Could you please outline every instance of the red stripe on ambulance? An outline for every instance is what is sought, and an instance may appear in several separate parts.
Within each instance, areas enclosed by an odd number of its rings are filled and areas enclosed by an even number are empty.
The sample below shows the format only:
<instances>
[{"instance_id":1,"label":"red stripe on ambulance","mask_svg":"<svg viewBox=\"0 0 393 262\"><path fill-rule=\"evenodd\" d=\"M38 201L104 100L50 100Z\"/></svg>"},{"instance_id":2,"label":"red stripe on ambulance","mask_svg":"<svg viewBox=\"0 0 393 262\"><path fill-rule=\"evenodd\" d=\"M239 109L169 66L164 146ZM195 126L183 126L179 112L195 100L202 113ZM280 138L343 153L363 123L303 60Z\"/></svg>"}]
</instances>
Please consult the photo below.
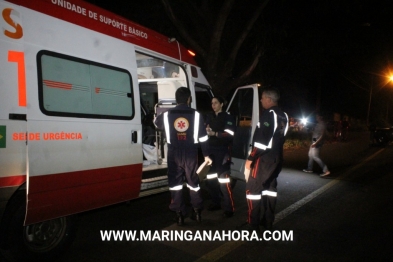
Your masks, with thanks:
<instances>
[{"instance_id":1,"label":"red stripe on ambulance","mask_svg":"<svg viewBox=\"0 0 393 262\"><path fill-rule=\"evenodd\" d=\"M47 80L43 80L43 83L48 87L53 88L57 88L71 90L72 88L72 84L59 82Z\"/></svg>"},{"instance_id":2,"label":"red stripe on ambulance","mask_svg":"<svg viewBox=\"0 0 393 262\"><path fill-rule=\"evenodd\" d=\"M16 176L4 177L0 177L0 188L7 187L13 187L22 185L26 180L26 175L18 175Z\"/></svg>"},{"instance_id":3,"label":"red stripe on ambulance","mask_svg":"<svg viewBox=\"0 0 393 262\"><path fill-rule=\"evenodd\" d=\"M30 177L29 184L28 209L29 215L25 224L31 224L50 219L56 217L60 217L122 202L138 197L140 190L140 183L142 175L142 164L131 165L90 170L71 172L41 176L36 176Z\"/></svg>"}]
</instances>

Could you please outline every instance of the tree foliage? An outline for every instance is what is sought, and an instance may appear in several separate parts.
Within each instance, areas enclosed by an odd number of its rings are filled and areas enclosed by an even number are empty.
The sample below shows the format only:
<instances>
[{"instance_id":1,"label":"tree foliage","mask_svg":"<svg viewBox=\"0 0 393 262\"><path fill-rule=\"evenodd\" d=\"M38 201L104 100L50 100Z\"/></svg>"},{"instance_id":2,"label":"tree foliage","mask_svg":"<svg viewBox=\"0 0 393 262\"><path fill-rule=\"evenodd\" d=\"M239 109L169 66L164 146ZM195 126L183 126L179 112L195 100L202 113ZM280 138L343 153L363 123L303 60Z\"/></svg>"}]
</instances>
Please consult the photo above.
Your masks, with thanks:
<instances>
[{"instance_id":1,"label":"tree foliage","mask_svg":"<svg viewBox=\"0 0 393 262\"><path fill-rule=\"evenodd\" d=\"M86 0L105 8L170 37L174 37L182 44L196 52L196 59L214 90L217 94L226 95L230 89L241 85L258 82L264 85L273 85L281 90L281 106L291 115L298 115L302 112L309 113L316 109L364 117L369 94L347 79L363 79L370 84L370 78L377 76L382 77L382 68L388 68L392 59L393 34L391 29L393 24L389 7L390 0L373 1L369 0L321 0L317 1L295 0L160 0L131 1L111 0ZM372 95L377 99L380 93L387 100L385 92L389 88L384 88ZM378 103L384 105L384 114L386 114L386 103Z\"/></svg>"},{"instance_id":2,"label":"tree foliage","mask_svg":"<svg viewBox=\"0 0 393 262\"><path fill-rule=\"evenodd\" d=\"M245 3L250 1L238 1L232 0L218 1L200 0L202 1L184 0L173 1L165 0L161 0L168 16L177 29L181 36L188 46L196 52L196 58L198 62L216 93L225 94L232 88L244 83L250 77L264 53L265 49L265 43L261 37L257 38L253 37L253 30L261 29L257 21L261 22L260 16L270 0L258 1L254 1L253 4ZM242 48L249 48L252 54L247 58L241 57L242 52L240 52ZM237 63L243 65L239 67Z\"/></svg>"}]
</instances>

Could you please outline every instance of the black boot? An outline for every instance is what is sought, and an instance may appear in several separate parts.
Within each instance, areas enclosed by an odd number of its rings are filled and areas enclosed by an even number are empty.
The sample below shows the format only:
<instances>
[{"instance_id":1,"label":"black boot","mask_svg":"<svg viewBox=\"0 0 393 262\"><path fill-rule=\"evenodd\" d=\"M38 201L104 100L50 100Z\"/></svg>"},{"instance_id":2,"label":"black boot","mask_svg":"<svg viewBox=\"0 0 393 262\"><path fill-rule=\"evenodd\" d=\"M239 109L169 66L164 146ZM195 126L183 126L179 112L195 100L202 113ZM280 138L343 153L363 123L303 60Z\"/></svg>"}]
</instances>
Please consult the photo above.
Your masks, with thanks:
<instances>
[{"instance_id":1,"label":"black boot","mask_svg":"<svg viewBox=\"0 0 393 262\"><path fill-rule=\"evenodd\" d=\"M181 211L177 212L176 213L176 221L178 226L180 226L184 225L184 217L181 212Z\"/></svg>"},{"instance_id":2,"label":"black boot","mask_svg":"<svg viewBox=\"0 0 393 262\"><path fill-rule=\"evenodd\" d=\"M201 209L195 208L194 209L195 215L195 219L197 222L201 222L202 218L201 217Z\"/></svg>"},{"instance_id":3,"label":"black boot","mask_svg":"<svg viewBox=\"0 0 393 262\"><path fill-rule=\"evenodd\" d=\"M234 212L230 211L224 211L223 216L223 217L230 218L233 216Z\"/></svg>"},{"instance_id":4,"label":"black boot","mask_svg":"<svg viewBox=\"0 0 393 262\"><path fill-rule=\"evenodd\" d=\"M261 227L262 226L267 230L271 231L272 229L273 223L271 221L267 221L264 217L260 222Z\"/></svg>"}]
</instances>

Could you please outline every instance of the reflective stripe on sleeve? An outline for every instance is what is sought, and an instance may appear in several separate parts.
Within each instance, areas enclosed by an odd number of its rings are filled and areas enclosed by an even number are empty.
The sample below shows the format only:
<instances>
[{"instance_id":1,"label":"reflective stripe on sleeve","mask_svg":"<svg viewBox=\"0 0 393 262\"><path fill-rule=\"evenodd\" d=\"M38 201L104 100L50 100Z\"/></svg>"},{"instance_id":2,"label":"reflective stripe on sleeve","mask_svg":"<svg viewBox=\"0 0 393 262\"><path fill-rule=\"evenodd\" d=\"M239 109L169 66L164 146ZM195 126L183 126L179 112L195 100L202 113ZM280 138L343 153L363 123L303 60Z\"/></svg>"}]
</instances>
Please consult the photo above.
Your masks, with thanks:
<instances>
[{"instance_id":1,"label":"reflective stripe on sleeve","mask_svg":"<svg viewBox=\"0 0 393 262\"><path fill-rule=\"evenodd\" d=\"M168 116L168 112L165 112L163 116L164 122L165 131L167 143L169 144L171 143L170 139L169 124Z\"/></svg>"},{"instance_id":2,"label":"reflective stripe on sleeve","mask_svg":"<svg viewBox=\"0 0 393 262\"><path fill-rule=\"evenodd\" d=\"M255 142L254 145L255 147L260 149L265 150L268 148L267 146L257 142Z\"/></svg>"},{"instance_id":3,"label":"reflective stripe on sleeve","mask_svg":"<svg viewBox=\"0 0 393 262\"><path fill-rule=\"evenodd\" d=\"M274 110L270 110L270 112L273 112L274 120L274 127L273 134L271 138L267 147L267 148L271 149L269 148L272 148L272 143L275 131L276 131L278 125L277 122L277 115Z\"/></svg>"},{"instance_id":4,"label":"reflective stripe on sleeve","mask_svg":"<svg viewBox=\"0 0 393 262\"><path fill-rule=\"evenodd\" d=\"M191 186L188 184L187 183L187 187L191 190L192 190L196 192L200 190L199 184L197 188L196 186L195 188Z\"/></svg>"},{"instance_id":5,"label":"reflective stripe on sleeve","mask_svg":"<svg viewBox=\"0 0 393 262\"><path fill-rule=\"evenodd\" d=\"M198 143L198 136L199 128L200 114L197 112L195 112L194 128L194 143Z\"/></svg>"},{"instance_id":6,"label":"reflective stripe on sleeve","mask_svg":"<svg viewBox=\"0 0 393 262\"><path fill-rule=\"evenodd\" d=\"M226 132L231 135L232 135L233 137L234 133L232 130L226 129L223 131Z\"/></svg>"},{"instance_id":7,"label":"reflective stripe on sleeve","mask_svg":"<svg viewBox=\"0 0 393 262\"><path fill-rule=\"evenodd\" d=\"M267 190L263 190L265 191L262 191L262 195L266 195L274 197L277 197L277 192Z\"/></svg>"},{"instance_id":8,"label":"reflective stripe on sleeve","mask_svg":"<svg viewBox=\"0 0 393 262\"><path fill-rule=\"evenodd\" d=\"M289 122L288 115L284 112L285 115L287 120L286 126L285 130L284 135L285 136L288 130L289 124Z\"/></svg>"},{"instance_id":9,"label":"reflective stripe on sleeve","mask_svg":"<svg viewBox=\"0 0 393 262\"><path fill-rule=\"evenodd\" d=\"M183 186L184 185L180 185L173 187L169 187L169 190L175 191L179 191L182 190Z\"/></svg>"},{"instance_id":10,"label":"reflective stripe on sleeve","mask_svg":"<svg viewBox=\"0 0 393 262\"><path fill-rule=\"evenodd\" d=\"M277 115L274 110L270 110L270 112L273 112L274 118L274 127L273 134L274 134L277 128Z\"/></svg>"},{"instance_id":11,"label":"reflective stripe on sleeve","mask_svg":"<svg viewBox=\"0 0 393 262\"><path fill-rule=\"evenodd\" d=\"M208 140L208 136L207 135L198 139L200 140L198 141L202 142L206 142Z\"/></svg>"},{"instance_id":12,"label":"reflective stripe on sleeve","mask_svg":"<svg viewBox=\"0 0 393 262\"><path fill-rule=\"evenodd\" d=\"M261 195L259 194L260 195L255 195L247 194L246 197L247 199L254 200L260 200L261 199Z\"/></svg>"},{"instance_id":13,"label":"reflective stripe on sleeve","mask_svg":"<svg viewBox=\"0 0 393 262\"><path fill-rule=\"evenodd\" d=\"M230 183L230 178L218 178L219 183L225 184L226 183Z\"/></svg>"},{"instance_id":14,"label":"reflective stripe on sleeve","mask_svg":"<svg viewBox=\"0 0 393 262\"><path fill-rule=\"evenodd\" d=\"M213 173L215 174L209 174L205 177L208 179L212 179L217 178L218 174L217 176L217 173Z\"/></svg>"}]
</instances>

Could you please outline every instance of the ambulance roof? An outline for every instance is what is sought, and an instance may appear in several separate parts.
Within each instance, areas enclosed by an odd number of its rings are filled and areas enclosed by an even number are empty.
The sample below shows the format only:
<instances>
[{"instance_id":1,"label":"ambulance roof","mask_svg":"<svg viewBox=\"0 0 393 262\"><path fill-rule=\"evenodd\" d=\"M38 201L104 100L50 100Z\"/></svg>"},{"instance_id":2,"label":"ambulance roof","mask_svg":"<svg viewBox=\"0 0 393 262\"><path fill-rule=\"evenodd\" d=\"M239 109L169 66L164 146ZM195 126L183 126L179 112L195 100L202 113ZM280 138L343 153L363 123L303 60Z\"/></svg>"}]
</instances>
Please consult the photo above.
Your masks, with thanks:
<instances>
[{"instance_id":1,"label":"ambulance roof","mask_svg":"<svg viewBox=\"0 0 393 262\"><path fill-rule=\"evenodd\" d=\"M195 61L186 48L175 41L169 41L169 38L153 30L149 29L106 10L81 0L18 0L5 0L8 2L25 7L83 27L88 29L108 35L136 45L168 56L191 64L196 65Z\"/></svg>"}]
</instances>

